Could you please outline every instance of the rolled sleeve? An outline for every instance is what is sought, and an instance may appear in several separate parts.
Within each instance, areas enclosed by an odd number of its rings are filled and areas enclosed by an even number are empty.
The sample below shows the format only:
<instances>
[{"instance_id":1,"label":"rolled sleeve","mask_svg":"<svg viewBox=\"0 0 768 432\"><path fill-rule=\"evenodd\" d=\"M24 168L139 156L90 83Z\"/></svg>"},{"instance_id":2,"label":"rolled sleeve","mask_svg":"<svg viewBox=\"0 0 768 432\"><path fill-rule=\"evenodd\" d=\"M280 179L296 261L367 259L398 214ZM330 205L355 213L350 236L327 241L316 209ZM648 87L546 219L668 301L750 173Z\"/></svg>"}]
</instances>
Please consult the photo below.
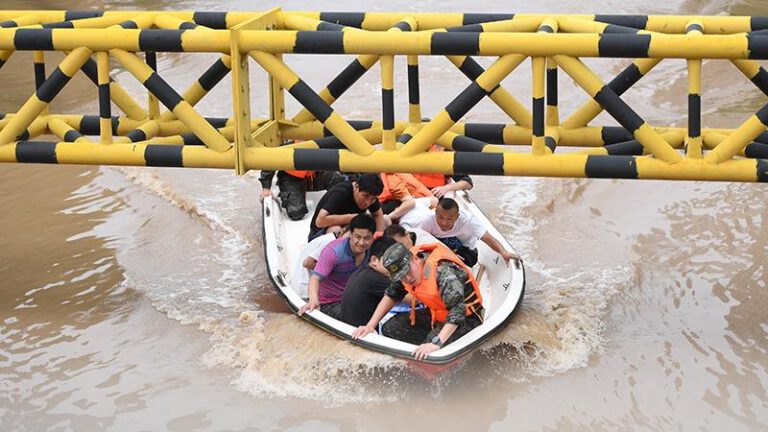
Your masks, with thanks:
<instances>
[{"instance_id":1,"label":"rolled sleeve","mask_svg":"<svg viewBox=\"0 0 768 432\"><path fill-rule=\"evenodd\" d=\"M406 296L407 292L401 282L393 282L386 288L385 293L386 296L389 297L395 301L398 302L402 301L405 296Z\"/></svg>"},{"instance_id":2,"label":"rolled sleeve","mask_svg":"<svg viewBox=\"0 0 768 432\"><path fill-rule=\"evenodd\" d=\"M326 246L322 251L314 269L311 273L316 276L322 280L326 278L331 274L335 267L338 261L338 257L334 249L331 247Z\"/></svg>"}]
</instances>

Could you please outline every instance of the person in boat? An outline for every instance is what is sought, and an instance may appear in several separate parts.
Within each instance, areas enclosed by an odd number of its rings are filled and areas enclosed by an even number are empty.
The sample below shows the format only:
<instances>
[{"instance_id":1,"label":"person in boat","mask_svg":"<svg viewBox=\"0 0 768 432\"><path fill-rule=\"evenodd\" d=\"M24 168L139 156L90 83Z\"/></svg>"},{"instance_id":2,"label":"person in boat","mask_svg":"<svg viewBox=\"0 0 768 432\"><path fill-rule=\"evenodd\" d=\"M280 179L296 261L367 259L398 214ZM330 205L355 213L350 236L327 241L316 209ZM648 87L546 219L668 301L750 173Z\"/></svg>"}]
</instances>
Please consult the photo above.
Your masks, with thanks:
<instances>
[{"instance_id":1,"label":"person in boat","mask_svg":"<svg viewBox=\"0 0 768 432\"><path fill-rule=\"evenodd\" d=\"M341 307L343 321L354 326L360 326L367 323L384 295L385 291L390 284L389 274L386 268L382 265L381 258L385 251L397 241L385 235L385 236L375 239L370 247L370 256L368 264L355 271L350 278L344 291Z\"/></svg>"},{"instance_id":2,"label":"person in boat","mask_svg":"<svg viewBox=\"0 0 768 432\"><path fill-rule=\"evenodd\" d=\"M375 220L376 230L381 232L386 226L378 199L378 195L382 192L383 186L381 179L378 174L363 174L357 180L337 184L327 191L319 201L311 221L308 242L328 232L339 231L344 225L348 225L355 216L362 213L369 212Z\"/></svg>"},{"instance_id":3,"label":"person in boat","mask_svg":"<svg viewBox=\"0 0 768 432\"><path fill-rule=\"evenodd\" d=\"M420 227L423 219L434 215L434 209L437 205L438 199L434 197L428 198L418 198L414 199L414 207L400 217L393 217L392 213L400 204L400 200L389 200L382 204L382 210L384 214L389 216L389 221L394 225L399 225L408 230L412 230Z\"/></svg>"},{"instance_id":4,"label":"person in boat","mask_svg":"<svg viewBox=\"0 0 768 432\"><path fill-rule=\"evenodd\" d=\"M312 271L313 271L324 247L337 238L345 236L346 232L346 226L343 230L337 233L328 233L314 239L305 246L300 253L296 264L291 282L291 287L302 299L308 299L308 286Z\"/></svg>"},{"instance_id":5,"label":"person in boat","mask_svg":"<svg viewBox=\"0 0 768 432\"><path fill-rule=\"evenodd\" d=\"M384 232L384 236L391 238L397 242L403 244L406 248L411 249L415 245L416 241L416 233L407 231L403 226L397 224L393 224L386 228Z\"/></svg>"},{"instance_id":6,"label":"person in boat","mask_svg":"<svg viewBox=\"0 0 768 432\"><path fill-rule=\"evenodd\" d=\"M461 213L457 202L451 198L444 197L440 199L433 215L422 220L420 228L432 235L443 243L461 258L466 266L473 267L478 262L478 251L476 247L478 240L482 240L493 250L500 254L507 264L511 260L516 260L520 258L516 253L508 251L487 230L481 221L469 213Z\"/></svg>"},{"instance_id":7,"label":"person in boat","mask_svg":"<svg viewBox=\"0 0 768 432\"><path fill-rule=\"evenodd\" d=\"M381 173L383 188L382 192L379 196L379 202L384 206L389 207L388 211L384 211L385 219L389 223L395 220L399 220L402 216L411 211L416 205L415 198L432 198L436 204L437 199L433 197L432 192L411 174L405 173ZM390 203L397 203L392 207Z\"/></svg>"},{"instance_id":8,"label":"person in boat","mask_svg":"<svg viewBox=\"0 0 768 432\"><path fill-rule=\"evenodd\" d=\"M336 171L317 171L295 170L276 171L262 170L258 179L262 188L260 196L260 200L272 195L271 186L276 176L280 202L290 219L295 221L303 219L308 212L306 201L306 192L325 190L340 182L344 182L344 176ZM294 140L286 140L283 144L291 144Z\"/></svg>"},{"instance_id":9,"label":"person in boat","mask_svg":"<svg viewBox=\"0 0 768 432\"><path fill-rule=\"evenodd\" d=\"M308 288L309 301L299 309L298 315L320 308L321 312L337 319L341 319L341 306L342 296L350 276L358 269L368 263L369 257L369 249L373 241L376 228L375 220L369 215L365 214L358 214L350 221L348 229L349 235L332 241L323 249L311 275Z\"/></svg>"},{"instance_id":10,"label":"person in boat","mask_svg":"<svg viewBox=\"0 0 768 432\"><path fill-rule=\"evenodd\" d=\"M382 256L381 263L387 270L392 281L367 324L359 327L351 335L356 340L374 331L383 317L410 292L413 298L411 313L397 314L383 325L382 332L384 336L419 345L414 354L417 360L421 360L431 353L456 340L481 324L483 320L482 297L477 283L470 269L449 249L440 242L415 246L409 251L404 245L397 243L389 247ZM427 307L416 310L415 303L417 299Z\"/></svg>"},{"instance_id":11,"label":"person in boat","mask_svg":"<svg viewBox=\"0 0 768 432\"><path fill-rule=\"evenodd\" d=\"M443 198L447 193L463 190L469 190L473 188L473 179L468 175L447 175L436 173L413 173L413 177L430 190L431 194L437 198ZM434 144L429 151L444 151L443 147Z\"/></svg>"}]
</instances>

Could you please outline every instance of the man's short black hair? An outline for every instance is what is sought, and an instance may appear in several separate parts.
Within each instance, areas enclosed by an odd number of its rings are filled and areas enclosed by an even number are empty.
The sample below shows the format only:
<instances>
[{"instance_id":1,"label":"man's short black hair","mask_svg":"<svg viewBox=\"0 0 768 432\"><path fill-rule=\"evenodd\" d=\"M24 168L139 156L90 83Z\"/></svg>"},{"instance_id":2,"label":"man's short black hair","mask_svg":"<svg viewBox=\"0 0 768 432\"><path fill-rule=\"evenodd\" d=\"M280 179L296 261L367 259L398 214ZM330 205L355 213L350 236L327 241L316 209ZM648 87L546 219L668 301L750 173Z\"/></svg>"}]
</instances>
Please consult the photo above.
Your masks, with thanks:
<instances>
[{"instance_id":1,"label":"man's short black hair","mask_svg":"<svg viewBox=\"0 0 768 432\"><path fill-rule=\"evenodd\" d=\"M361 191L369 193L372 195L377 196L381 194L383 190L383 182L378 174L363 174L357 181L360 192Z\"/></svg>"},{"instance_id":2,"label":"man's short black hair","mask_svg":"<svg viewBox=\"0 0 768 432\"><path fill-rule=\"evenodd\" d=\"M374 219L369 215L364 213L360 213L354 217L351 221L349 225L349 229L350 233L357 229L363 229L368 230L372 233L375 233L376 229L376 223Z\"/></svg>"},{"instance_id":3,"label":"man's short black hair","mask_svg":"<svg viewBox=\"0 0 768 432\"><path fill-rule=\"evenodd\" d=\"M381 208L383 213L385 214L389 214L391 213L400 206L402 202L399 200L394 199L392 200L388 200L381 204Z\"/></svg>"},{"instance_id":4,"label":"man's short black hair","mask_svg":"<svg viewBox=\"0 0 768 432\"><path fill-rule=\"evenodd\" d=\"M392 237L397 236L402 237L406 236L407 232L401 225L395 224L393 224L388 227L384 230L384 235L388 237Z\"/></svg>"},{"instance_id":5,"label":"man's short black hair","mask_svg":"<svg viewBox=\"0 0 768 432\"><path fill-rule=\"evenodd\" d=\"M374 240L371 246L370 251L371 256L374 256L380 259L386 250L391 246L397 242L389 237L381 237L375 240Z\"/></svg>"},{"instance_id":6,"label":"man's short black hair","mask_svg":"<svg viewBox=\"0 0 768 432\"><path fill-rule=\"evenodd\" d=\"M438 201L438 205L441 209L446 210L451 210L455 209L458 211L459 207L457 202L453 199L451 198L443 197Z\"/></svg>"}]
</instances>

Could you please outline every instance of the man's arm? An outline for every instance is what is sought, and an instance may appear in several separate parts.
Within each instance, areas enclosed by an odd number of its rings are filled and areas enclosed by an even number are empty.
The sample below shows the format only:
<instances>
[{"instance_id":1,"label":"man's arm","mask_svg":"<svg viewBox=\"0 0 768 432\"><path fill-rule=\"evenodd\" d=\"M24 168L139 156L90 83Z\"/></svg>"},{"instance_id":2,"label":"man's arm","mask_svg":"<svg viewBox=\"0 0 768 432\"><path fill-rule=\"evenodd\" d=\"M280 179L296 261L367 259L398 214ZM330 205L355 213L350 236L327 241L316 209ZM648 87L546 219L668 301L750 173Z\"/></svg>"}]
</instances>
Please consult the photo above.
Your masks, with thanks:
<instances>
[{"instance_id":1,"label":"man's arm","mask_svg":"<svg viewBox=\"0 0 768 432\"><path fill-rule=\"evenodd\" d=\"M338 256L332 247L325 247L322 251L312 272L308 286L309 299L307 303L299 309L299 315L302 315L304 312L313 310L319 307L319 294L320 282L331 274L338 262Z\"/></svg>"},{"instance_id":2,"label":"man's arm","mask_svg":"<svg viewBox=\"0 0 768 432\"><path fill-rule=\"evenodd\" d=\"M340 226L348 225L351 221L357 214L331 214L325 209L321 209L318 213L315 223L318 228L323 228L337 225ZM382 221L383 224L383 218Z\"/></svg>"},{"instance_id":3,"label":"man's arm","mask_svg":"<svg viewBox=\"0 0 768 432\"><path fill-rule=\"evenodd\" d=\"M379 208L379 209L372 213L372 215L375 221L376 225L376 230L378 231L382 231L387 228L386 227L386 223L385 223L383 211Z\"/></svg>"},{"instance_id":4,"label":"man's arm","mask_svg":"<svg viewBox=\"0 0 768 432\"><path fill-rule=\"evenodd\" d=\"M438 187L433 188L432 192L436 197L441 198L446 194L450 192L462 190L470 190L473 186L473 182L469 176L453 176L454 181Z\"/></svg>"},{"instance_id":5,"label":"man's arm","mask_svg":"<svg viewBox=\"0 0 768 432\"><path fill-rule=\"evenodd\" d=\"M480 239L486 243L490 248L500 254L508 265L510 259L516 260L521 258L517 254L507 251L496 238L491 235L486 231Z\"/></svg>"},{"instance_id":6,"label":"man's arm","mask_svg":"<svg viewBox=\"0 0 768 432\"><path fill-rule=\"evenodd\" d=\"M319 291L320 279L317 275L313 274L310 278L308 286L309 300L299 309L298 314L300 316L307 312L317 309L319 306Z\"/></svg>"},{"instance_id":7,"label":"man's arm","mask_svg":"<svg viewBox=\"0 0 768 432\"><path fill-rule=\"evenodd\" d=\"M441 297L448 311L448 313L445 324L437 335L443 344L451 337L458 327L465 323L466 317L466 309L464 287L468 278L466 272L453 264L448 262L442 262L438 265L437 272L437 281ZM419 346L414 352L415 360L422 360L431 353L439 349L439 346L431 342L434 332L430 332L426 342Z\"/></svg>"},{"instance_id":8,"label":"man's arm","mask_svg":"<svg viewBox=\"0 0 768 432\"><path fill-rule=\"evenodd\" d=\"M389 296L385 295L377 306L377 307L369 321L365 326L359 326L352 334L352 339L358 339L363 337L370 333L374 332L380 321L394 306L397 302Z\"/></svg>"},{"instance_id":9,"label":"man's arm","mask_svg":"<svg viewBox=\"0 0 768 432\"><path fill-rule=\"evenodd\" d=\"M393 219L398 219L415 207L416 203L415 199L409 194L400 199L402 203L390 213L389 212L389 217Z\"/></svg>"}]
</instances>

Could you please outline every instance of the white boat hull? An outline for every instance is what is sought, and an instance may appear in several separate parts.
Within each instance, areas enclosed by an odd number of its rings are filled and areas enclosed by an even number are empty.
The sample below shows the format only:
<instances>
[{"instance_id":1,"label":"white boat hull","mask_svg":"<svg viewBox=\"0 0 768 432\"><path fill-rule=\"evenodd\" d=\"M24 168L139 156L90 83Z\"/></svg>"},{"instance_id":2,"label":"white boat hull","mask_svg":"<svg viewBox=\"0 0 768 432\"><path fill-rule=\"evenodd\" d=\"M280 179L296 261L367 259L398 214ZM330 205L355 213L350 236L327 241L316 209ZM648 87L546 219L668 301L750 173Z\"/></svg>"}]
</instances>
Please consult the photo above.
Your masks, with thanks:
<instances>
[{"instance_id":1,"label":"white boat hull","mask_svg":"<svg viewBox=\"0 0 768 432\"><path fill-rule=\"evenodd\" d=\"M471 351L508 324L522 301L525 287L525 272L522 262L506 264L503 259L483 242L478 242L479 261L473 270L478 280L484 302L485 315L483 324L452 343L429 355L423 362L438 365L448 364ZM298 256L306 244L309 230L309 220L316 204L324 192L309 192L307 196L308 215L301 221L291 221L281 208L278 200L267 196L263 203L263 235L266 261L269 275L279 294L294 313L307 302L291 287L291 281ZM413 358L413 352L418 346L375 334L370 334L360 340L352 340L351 335L356 328L315 310L301 317L327 331L361 346L380 352L404 358ZM508 250L514 250L511 246L464 191L455 196L462 212L471 212L485 224L489 233L499 240ZM429 234L419 234L419 243L423 242Z\"/></svg>"}]
</instances>

